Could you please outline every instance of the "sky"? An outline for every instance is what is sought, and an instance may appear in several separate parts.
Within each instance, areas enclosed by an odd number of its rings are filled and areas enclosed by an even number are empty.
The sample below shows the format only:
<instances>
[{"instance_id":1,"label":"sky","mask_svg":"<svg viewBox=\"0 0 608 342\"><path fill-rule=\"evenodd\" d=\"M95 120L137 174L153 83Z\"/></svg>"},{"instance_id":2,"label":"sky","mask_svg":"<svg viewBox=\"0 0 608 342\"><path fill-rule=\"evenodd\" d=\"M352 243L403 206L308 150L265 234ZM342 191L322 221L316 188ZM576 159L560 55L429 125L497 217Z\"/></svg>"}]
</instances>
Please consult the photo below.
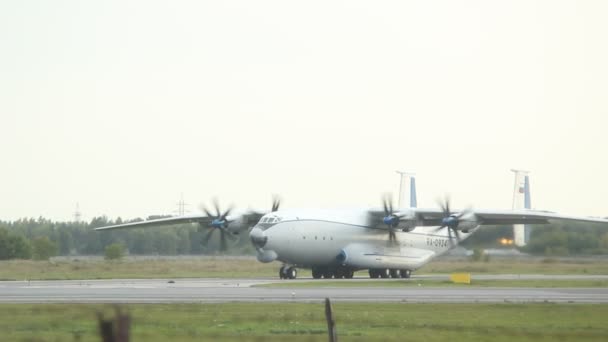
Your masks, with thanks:
<instances>
[{"instance_id":1,"label":"sky","mask_svg":"<svg viewBox=\"0 0 608 342\"><path fill-rule=\"evenodd\" d=\"M509 209L512 202L513 168L531 170L532 207L568 214L608 216L608 160L606 132L608 125L608 1L334 1L156 1L64 1L0 1L0 220L42 216L55 220L71 220L78 202L84 219L102 215L126 218L173 213L182 193L192 213L216 196L223 206L270 208L273 193L282 196L284 208L380 206L382 193L399 193L398 169L416 172L419 207L433 207L447 193L456 207Z\"/></svg>"}]
</instances>

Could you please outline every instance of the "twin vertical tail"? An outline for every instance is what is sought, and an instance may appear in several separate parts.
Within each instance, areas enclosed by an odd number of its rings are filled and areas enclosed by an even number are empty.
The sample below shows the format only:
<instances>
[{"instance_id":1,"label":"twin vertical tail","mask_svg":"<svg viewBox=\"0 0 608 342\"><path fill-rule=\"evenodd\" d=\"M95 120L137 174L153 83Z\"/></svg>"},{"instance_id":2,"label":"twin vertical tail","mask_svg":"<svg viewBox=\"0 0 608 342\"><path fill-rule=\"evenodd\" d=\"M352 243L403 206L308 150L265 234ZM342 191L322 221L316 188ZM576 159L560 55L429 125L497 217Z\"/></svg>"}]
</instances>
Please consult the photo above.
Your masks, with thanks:
<instances>
[{"instance_id":1,"label":"twin vertical tail","mask_svg":"<svg viewBox=\"0 0 608 342\"><path fill-rule=\"evenodd\" d=\"M416 187L415 174L410 172L396 171L401 177L400 181L400 185L398 207L402 208L406 205L405 200L408 197L405 193L409 190L409 207L412 208L417 208L417 200ZM409 184L409 189L405 188L407 185L406 181L408 177L410 181Z\"/></svg>"},{"instance_id":2,"label":"twin vertical tail","mask_svg":"<svg viewBox=\"0 0 608 342\"><path fill-rule=\"evenodd\" d=\"M415 176L412 174L410 177L410 207L412 208L416 208L417 206L417 200L416 187Z\"/></svg>"},{"instance_id":3,"label":"twin vertical tail","mask_svg":"<svg viewBox=\"0 0 608 342\"><path fill-rule=\"evenodd\" d=\"M515 173L514 192L512 209L531 209L530 185L528 171L511 169ZM521 247L525 246L528 242L530 237L530 229L532 228L526 225L518 224L513 226L514 242L516 246Z\"/></svg>"}]
</instances>

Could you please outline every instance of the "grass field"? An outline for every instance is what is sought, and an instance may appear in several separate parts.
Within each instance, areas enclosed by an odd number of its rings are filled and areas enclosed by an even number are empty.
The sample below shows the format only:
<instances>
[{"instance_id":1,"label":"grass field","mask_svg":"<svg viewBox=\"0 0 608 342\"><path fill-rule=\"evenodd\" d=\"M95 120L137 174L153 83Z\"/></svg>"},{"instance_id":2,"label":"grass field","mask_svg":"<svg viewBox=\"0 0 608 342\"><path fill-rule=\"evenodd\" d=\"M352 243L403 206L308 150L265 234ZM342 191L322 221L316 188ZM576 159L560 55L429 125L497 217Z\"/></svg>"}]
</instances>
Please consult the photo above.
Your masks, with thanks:
<instances>
[{"instance_id":1,"label":"grass field","mask_svg":"<svg viewBox=\"0 0 608 342\"><path fill-rule=\"evenodd\" d=\"M33 280L72 279L147 278L179 278L222 277L230 278L243 277L269 277L278 275L278 264L265 264L258 262L254 259L206 258L194 259L164 259L108 262L103 260L78 260L50 262L46 261L14 260L0 262L0 280L20 280L29 279Z\"/></svg>"},{"instance_id":2,"label":"grass field","mask_svg":"<svg viewBox=\"0 0 608 342\"><path fill-rule=\"evenodd\" d=\"M459 260L451 261L433 261L416 271L416 273L423 274L429 274L463 272L477 274L608 274L608 260L601 260L577 259L573 258L566 261L548 258L542 259L533 258L527 259L495 259L489 262L476 262Z\"/></svg>"},{"instance_id":3,"label":"grass field","mask_svg":"<svg viewBox=\"0 0 608 342\"><path fill-rule=\"evenodd\" d=\"M340 341L484 341L606 341L608 337L608 326L604 323L608 313L608 305L509 304L365 304L339 303L333 306ZM130 305L122 307L130 312L132 319L132 341L206 341L210 340L235 341L325 341L327 337L323 304L284 304L257 303L233 304ZM38 304L0 304L0 334L2 341L99 341L97 334L96 312L103 311L105 317L111 316L113 307L98 305Z\"/></svg>"},{"instance_id":4,"label":"grass field","mask_svg":"<svg viewBox=\"0 0 608 342\"><path fill-rule=\"evenodd\" d=\"M242 277L277 277L278 263L263 264L254 259L208 258L170 259L163 259L109 262L98 260L79 259L53 262L22 260L0 261L0 280L49 279L96 279L119 278L178 278L221 277L231 278ZM414 273L419 274L436 274L441 273L464 272L476 274L608 274L608 262L604 261L575 260L566 262L549 259L502 259L488 262L452 261L433 261ZM311 277L310 271L302 269L299 273L300 278ZM368 272L362 271L356 274L365 276Z\"/></svg>"}]
</instances>

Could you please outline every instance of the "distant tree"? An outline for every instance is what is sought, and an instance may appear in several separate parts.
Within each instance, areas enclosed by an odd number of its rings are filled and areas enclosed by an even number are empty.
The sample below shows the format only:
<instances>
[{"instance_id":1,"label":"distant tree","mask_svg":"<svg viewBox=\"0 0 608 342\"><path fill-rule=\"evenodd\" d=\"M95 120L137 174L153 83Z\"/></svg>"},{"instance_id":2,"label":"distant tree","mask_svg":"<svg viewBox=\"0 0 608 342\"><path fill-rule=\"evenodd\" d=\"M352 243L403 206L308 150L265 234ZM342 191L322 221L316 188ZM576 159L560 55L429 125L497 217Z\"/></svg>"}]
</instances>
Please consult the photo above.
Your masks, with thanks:
<instances>
[{"instance_id":1,"label":"distant tree","mask_svg":"<svg viewBox=\"0 0 608 342\"><path fill-rule=\"evenodd\" d=\"M155 243L156 247L156 253L163 255L175 255L177 250L177 237L174 231L162 231L155 235L156 239Z\"/></svg>"},{"instance_id":2,"label":"distant tree","mask_svg":"<svg viewBox=\"0 0 608 342\"><path fill-rule=\"evenodd\" d=\"M73 244L74 244L72 235L69 229L65 223L58 228L58 234L59 252L60 255L69 255L73 248Z\"/></svg>"},{"instance_id":3,"label":"distant tree","mask_svg":"<svg viewBox=\"0 0 608 342\"><path fill-rule=\"evenodd\" d=\"M123 244L118 243L114 243L107 246L106 245L105 252L105 259L108 260L119 260L123 258L125 254L125 248Z\"/></svg>"},{"instance_id":4,"label":"distant tree","mask_svg":"<svg viewBox=\"0 0 608 342\"><path fill-rule=\"evenodd\" d=\"M11 234L4 228L0 228L0 260L17 259L27 259L31 258L31 246L28 240L21 235L17 235Z\"/></svg>"},{"instance_id":5,"label":"distant tree","mask_svg":"<svg viewBox=\"0 0 608 342\"><path fill-rule=\"evenodd\" d=\"M177 253L180 254L190 254L190 245L191 245L189 232L187 230L183 229L179 231L178 231L177 235L178 239L177 244Z\"/></svg>"},{"instance_id":6,"label":"distant tree","mask_svg":"<svg viewBox=\"0 0 608 342\"><path fill-rule=\"evenodd\" d=\"M0 260L4 260L11 259L12 257L9 247L9 234L7 230L5 229L0 229Z\"/></svg>"},{"instance_id":7,"label":"distant tree","mask_svg":"<svg viewBox=\"0 0 608 342\"><path fill-rule=\"evenodd\" d=\"M12 254L12 258L17 259L32 259L32 247L30 241L25 238L25 237L17 235L9 236L9 245L11 246Z\"/></svg>"},{"instance_id":8,"label":"distant tree","mask_svg":"<svg viewBox=\"0 0 608 342\"><path fill-rule=\"evenodd\" d=\"M32 240L33 250L33 258L36 260L49 260L53 256L57 255L58 248L56 243L52 242L46 235L41 237L37 237Z\"/></svg>"}]
</instances>

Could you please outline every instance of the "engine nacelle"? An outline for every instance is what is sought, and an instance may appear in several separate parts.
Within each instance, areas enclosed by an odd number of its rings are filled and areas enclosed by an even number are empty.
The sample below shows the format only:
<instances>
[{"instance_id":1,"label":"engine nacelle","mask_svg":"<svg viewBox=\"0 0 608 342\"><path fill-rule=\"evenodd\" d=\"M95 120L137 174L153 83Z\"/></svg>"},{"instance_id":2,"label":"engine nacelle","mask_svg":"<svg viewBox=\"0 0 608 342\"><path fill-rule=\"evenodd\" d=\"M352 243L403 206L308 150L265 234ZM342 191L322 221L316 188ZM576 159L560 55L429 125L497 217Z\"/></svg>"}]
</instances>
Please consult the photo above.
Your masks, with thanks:
<instances>
[{"instance_id":1,"label":"engine nacelle","mask_svg":"<svg viewBox=\"0 0 608 342\"><path fill-rule=\"evenodd\" d=\"M242 231L249 228L249 225L247 221L244 216L245 215L236 215L234 216L228 216L227 219L229 222L226 228L223 228L228 232L234 234L238 234Z\"/></svg>"},{"instance_id":2,"label":"engine nacelle","mask_svg":"<svg viewBox=\"0 0 608 342\"><path fill-rule=\"evenodd\" d=\"M460 231L468 231L473 229L479 226L479 222L478 222L475 220L461 220L458 222L458 226L454 229L456 229Z\"/></svg>"},{"instance_id":3,"label":"engine nacelle","mask_svg":"<svg viewBox=\"0 0 608 342\"><path fill-rule=\"evenodd\" d=\"M398 228L402 230L404 232L408 232L413 230L418 226L418 222L417 221L413 219L408 219L406 218L402 220L398 226Z\"/></svg>"}]
</instances>

